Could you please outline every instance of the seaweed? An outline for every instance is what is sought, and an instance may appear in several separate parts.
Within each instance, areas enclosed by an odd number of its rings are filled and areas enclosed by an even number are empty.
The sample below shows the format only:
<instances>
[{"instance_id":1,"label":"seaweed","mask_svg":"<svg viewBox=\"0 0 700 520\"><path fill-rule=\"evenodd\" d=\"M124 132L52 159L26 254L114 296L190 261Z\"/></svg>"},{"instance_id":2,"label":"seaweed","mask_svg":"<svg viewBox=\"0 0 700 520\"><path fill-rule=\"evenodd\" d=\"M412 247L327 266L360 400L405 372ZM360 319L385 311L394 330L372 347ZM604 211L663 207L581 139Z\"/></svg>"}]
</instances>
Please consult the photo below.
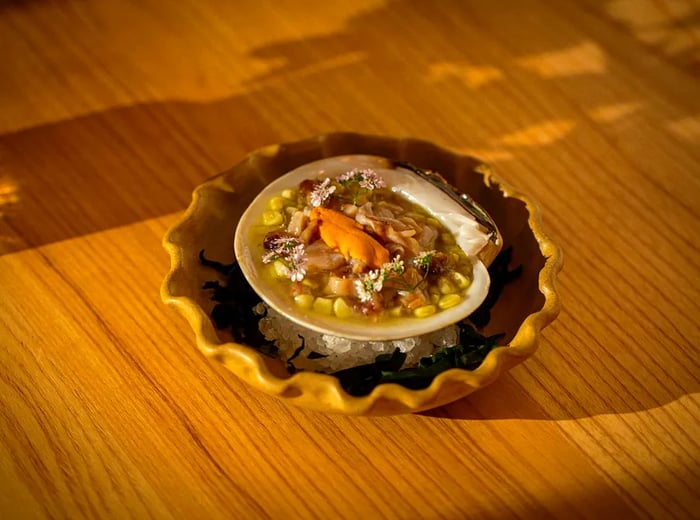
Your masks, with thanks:
<instances>
[{"instance_id":1,"label":"seaweed","mask_svg":"<svg viewBox=\"0 0 700 520\"><path fill-rule=\"evenodd\" d=\"M406 359L406 355L397 348L390 354L384 354L378 355L373 363L357 366L335 372L331 374L338 378L341 386L349 394L355 396L361 396L369 394L373 388L380 384L383 373L389 374L398 372Z\"/></svg>"},{"instance_id":2,"label":"seaweed","mask_svg":"<svg viewBox=\"0 0 700 520\"><path fill-rule=\"evenodd\" d=\"M297 373L297 369L293 362L301 353L305 347L305 340L302 336L298 336L301 341L300 345L287 360L287 371L291 374Z\"/></svg>"},{"instance_id":3,"label":"seaweed","mask_svg":"<svg viewBox=\"0 0 700 520\"><path fill-rule=\"evenodd\" d=\"M480 307L471 315L458 323L459 331L459 344L441 348L430 356L422 358L416 367L402 368L407 355L396 349L393 353L376 356L375 362L338 371L331 374L337 378L345 391L354 396L368 395L378 384L395 383L413 389L427 388L438 374L453 367L472 371L481 364L486 356L498 343L503 334L484 336L475 329L482 328L490 322L490 313L506 285L520 276L523 267L509 268L512 258L512 248L507 248L500 253L489 268L491 283L488 295ZM206 281L202 289L212 291L210 299L217 302L211 312L211 317L217 329L230 329L235 341L250 346L265 355L275 358L279 357L277 347L260 332L258 325L263 316L254 310L262 300L249 284L237 263L225 264L207 259L203 249L198 256L201 264L215 270L225 277L225 282ZM304 338L301 344L286 362L288 371L292 374L298 371L293 362L304 349ZM326 357L313 351L307 355L308 360Z\"/></svg>"},{"instance_id":4,"label":"seaweed","mask_svg":"<svg viewBox=\"0 0 700 520\"><path fill-rule=\"evenodd\" d=\"M487 337L479 334L466 320L459 322L459 344L443 347L430 356L422 358L416 367L401 369L406 356L397 349L390 355L378 355L375 362L339 371L332 374L337 377L345 391L354 396L363 396L369 394L377 385L385 383L396 383L411 389L422 389L428 387L437 375L451 368L474 370L480 365L485 357L497 344L503 333Z\"/></svg>"},{"instance_id":5,"label":"seaweed","mask_svg":"<svg viewBox=\"0 0 700 520\"><path fill-rule=\"evenodd\" d=\"M204 283L203 289L212 291L210 299L216 303L211 312L211 317L217 329L229 329L236 342L251 346L263 354L272 357L278 357L278 349L273 342L265 338L264 334L259 330L258 323L262 317L253 310L262 300L249 284L243 274L237 262L226 264L207 259L204 254L204 249L199 252L199 259L202 265L216 270L226 278L223 284L218 281L208 281Z\"/></svg>"}]
</instances>

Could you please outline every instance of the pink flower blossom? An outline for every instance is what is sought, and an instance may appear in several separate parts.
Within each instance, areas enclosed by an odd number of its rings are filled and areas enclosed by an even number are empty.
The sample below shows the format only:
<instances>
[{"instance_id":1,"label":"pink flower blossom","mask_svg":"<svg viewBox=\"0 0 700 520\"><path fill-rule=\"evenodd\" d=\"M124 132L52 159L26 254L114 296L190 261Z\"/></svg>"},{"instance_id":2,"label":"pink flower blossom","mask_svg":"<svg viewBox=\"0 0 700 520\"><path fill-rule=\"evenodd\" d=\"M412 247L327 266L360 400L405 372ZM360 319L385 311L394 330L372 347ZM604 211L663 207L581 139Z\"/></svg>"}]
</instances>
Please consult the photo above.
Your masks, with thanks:
<instances>
[{"instance_id":1,"label":"pink flower blossom","mask_svg":"<svg viewBox=\"0 0 700 520\"><path fill-rule=\"evenodd\" d=\"M328 177L324 181L319 184L316 184L311 193L310 197L311 207L317 207L322 206L325 202L336 190L336 186L331 185L331 181Z\"/></svg>"},{"instance_id":2,"label":"pink flower blossom","mask_svg":"<svg viewBox=\"0 0 700 520\"><path fill-rule=\"evenodd\" d=\"M351 182L357 182L360 188L370 191L386 186L384 180L373 170L368 168L364 169L355 168L337 177L336 180L342 184L347 184Z\"/></svg>"}]
</instances>

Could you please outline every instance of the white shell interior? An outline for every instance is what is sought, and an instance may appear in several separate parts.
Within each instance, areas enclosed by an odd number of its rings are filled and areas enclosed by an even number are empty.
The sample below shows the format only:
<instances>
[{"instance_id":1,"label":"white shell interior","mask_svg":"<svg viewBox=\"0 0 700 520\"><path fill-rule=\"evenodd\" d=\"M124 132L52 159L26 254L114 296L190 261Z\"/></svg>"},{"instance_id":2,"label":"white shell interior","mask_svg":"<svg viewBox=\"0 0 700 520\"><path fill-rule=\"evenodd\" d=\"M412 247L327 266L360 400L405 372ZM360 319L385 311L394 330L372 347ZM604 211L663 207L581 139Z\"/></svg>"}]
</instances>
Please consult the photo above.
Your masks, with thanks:
<instances>
[{"instance_id":1,"label":"white shell interior","mask_svg":"<svg viewBox=\"0 0 700 520\"><path fill-rule=\"evenodd\" d=\"M395 169L390 161L382 157L363 155L346 155L311 162L293 170L270 183L253 201L241 217L235 233L235 254L243 273L253 288L266 303L291 320L310 329L326 334L360 340L375 341L385 341L422 335L453 324L474 312L487 296L490 280L486 266L475 256L488 242L488 236L466 209L434 185L405 169ZM427 318L406 317L383 323L364 323L311 313L297 307L291 299L270 288L258 273L263 245L250 243L250 229L260 224L261 216L269 199L287 188L296 188L303 179L333 178L354 168L372 168L384 179L387 185L413 202L419 204L443 223L455 236L458 244L473 261L473 281L460 305L439 312Z\"/></svg>"}]
</instances>

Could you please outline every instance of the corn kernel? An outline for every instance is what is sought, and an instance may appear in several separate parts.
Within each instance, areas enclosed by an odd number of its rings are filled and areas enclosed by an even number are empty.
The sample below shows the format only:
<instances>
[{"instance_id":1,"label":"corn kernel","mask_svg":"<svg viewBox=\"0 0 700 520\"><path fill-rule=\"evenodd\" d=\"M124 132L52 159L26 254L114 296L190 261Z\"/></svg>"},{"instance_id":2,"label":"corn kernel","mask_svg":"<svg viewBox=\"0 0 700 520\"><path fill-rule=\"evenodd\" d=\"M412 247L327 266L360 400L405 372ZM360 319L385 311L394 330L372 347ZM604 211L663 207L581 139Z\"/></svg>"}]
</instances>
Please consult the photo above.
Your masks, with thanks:
<instances>
[{"instance_id":1,"label":"corn kernel","mask_svg":"<svg viewBox=\"0 0 700 520\"><path fill-rule=\"evenodd\" d=\"M440 298L440 294L436 293L432 293L429 295L429 299L432 304L437 304Z\"/></svg>"},{"instance_id":2,"label":"corn kernel","mask_svg":"<svg viewBox=\"0 0 700 520\"><path fill-rule=\"evenodd\" d=\"M312 289L318 289L319 285L318 281L313 281L306 277L305 277L302 282L303 285L308 287Z\"/></svg>"},{"instance_id":3,"label":"corn kernel","mask_svg":"<svg viewBox=\"0 0 700 520\"><path fill-rule=\"evenodd\" d=\"M352 316L353 312L352 307L350 307L342 297L334 299L333 306L333 311L336 316L340 318L348 318Z\"/></svg>"},{"instance_id":4,"label":"corn kernel","mask_svg":"<svg viewBox=\"0 0 700 520\"><path fill-rule=\"evenodd\" d=\"M454 294L448 294L444 296L439 300L437 304L440 309L447 309L455 306L461 302L462 300L461 296L453 293Z\"/></svg>"},{"instance_id":5,"label":"corn kernel","mask_svg":"<svg viewBox=\"0 0 700 520\"><path fill-rule=\"evenodd\" d=\"M270 210L277 211L281 211L284 206L284 202L285 202L283 198L278 196L277 196L270 198L267 204L267 206Z\"/></svg>"},{"instance_id":6,"label":"corn kernel","mask_svg":"<svg viewBox=\"0 0 700 520\"><path fill-rule=\"evenodd\" d=\"M287 278L288 272L287 268L282 261L276 259L271 265L272 271L274 275L279 278Z\"/></svg>"},{"instance_id":7,"label":"corn kernel","mask_svg":"<svg viewBox=\"0 0 700 520\"><path fill-rule=\"evenodd\" d=\"M430 217L426 219L426 223L438 228L441 227L440 223L437 219L433 217Z\"/></svg>"},{"instance_id":8,"label":"corn kernel","mask_svg":"<svg viewBox=\"0 0 700 520\"><path fill-rule=\"evenodd\" d=\"M299 307L303 309L310 309L314 302L314 297L309 294L299 294L294 297L295 304Z\"/></svg>"},{"instance_id":9,"label":"corn kernel","mask_svg":"<svg viewBox=\"0 0 700 520\"><path fill-rule=\"evenodd\" d=\"M286 199L289 200L293 200L296 198L296 194L294 190L292 189L286 189L282 191L281 196Z\"/></svg>"},{"instance_id":10,"label":"corn kernel","mask_svg":"<svg viewBox=\"0 0 700 520\"><path fill-rule=\"evenodd\" d=\"M267 226L278 226L283 223L283 219L282 214L278 211L273 211L269 210L263 212L262 216L263 224Z\"/></svg>"},{"instance_id":11,"label":"corn kernel","mask_svg":"<svg viewBox=\"0 0 700 520\"><path fill-rule=\"evenodd\" d=\"M403 307L401 306L397 306L390 309L389 308L388 314L392 317L401 317L403 314Z\"/></svg>"},{"instance_id":12,"label":"corn kernel","mask_svg":"<svg viewBox=\"0 0 700 520\"><path fill-rule=\"evenodd\" d=\"M314 300L312 307L314 311L324 314L331 315L333 311L333 300L329 298L319 297Z\"/></svg>"},{"instance_id":13,"label":"corn kernel","mask_svg":"<svg viewBox=\"0 0 700 520\"><path fill-rule=\"evenodd\" d=\"M457 255L459 259L458 261L460 262L464 262L467 261L467 256L463 249L459 248L458 248L456 252Z\"/></svg>"},{"instance_id":14,"label":"corn kernel","mask_svg":"<svg viewBox=\"0 0 700 520\"><path fill-rule=\"evenodd\" d=\"M464 289L468 288L471 284L471 280L462 274L454 270L451 274L453 280L460 289Z\"/></svg>"},{"instance_id":15,"label":"corn kernel","mask_svg":"<svg viewBox=\"0 0 700 520\"><path fill-rule=\"evenodd\" d=\"M440 277L438 280L438 285L439 289L442 294L447 294L454 293L456 290L455 286L445 277Z\"/></svg>"},{"instance_id":16,"label":"corn kernel","mask_svg":"<svg viewBox=\"0 0 700 520\"><path fill-rule=\"evenodd\" d=\"M420 318L425 318L431 316L437 312L437 308L434 304L425 305L417 308L413 311L415 317Z\"/></svg>"}]
</instances>

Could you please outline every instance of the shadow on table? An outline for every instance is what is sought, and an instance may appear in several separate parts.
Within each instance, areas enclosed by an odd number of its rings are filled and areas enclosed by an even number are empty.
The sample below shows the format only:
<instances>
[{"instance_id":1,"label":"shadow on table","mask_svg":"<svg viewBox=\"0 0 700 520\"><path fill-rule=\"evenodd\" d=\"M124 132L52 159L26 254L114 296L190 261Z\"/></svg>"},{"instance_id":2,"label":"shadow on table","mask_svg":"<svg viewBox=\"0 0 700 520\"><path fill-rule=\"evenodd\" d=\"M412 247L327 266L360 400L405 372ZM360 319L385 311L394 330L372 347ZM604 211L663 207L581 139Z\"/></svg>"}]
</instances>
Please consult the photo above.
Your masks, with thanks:
<instances>
[{"instance_id":1,"label":"shadow on table","mask_svg":"<svg viewBox=\"0 0 700 520\"><path fill-rule=\"evenodd\" d=\"M557 346L547 340L534 356L502 376L493 384L451 404L420 413L427 417L467 420L491 420L514 419L537 420L567 420L604 415L633 413L655 409L700 392L700 383L692 372L685 374L674 374L675 380L662 380L657 377L644 389L640 391L640 379L648 379L648 374L634 374L624 371L599 371L596 366L580 365L574 368L567 366L568 351L574 347L570 345ZM601 365L615 365L619 363L610 351L598 353L597 358ZM544 336L548 339L556 335L553 330L545 329ZM628 349L631 345L620 345L619 349ZM564 316L559 319L566 321L568 317ZM554 354L553 349L562 351Z\"/></svg>"},{"instance_id":2,"label":"shadow on table","mask_svg":"<svg viewBox=\"0 0 700 520\"><path fill-rule=\"evenodd\" d=\"M700 41L697 36L700 29L700 8L691 2L668 5L663 2L650 2L638 3L621 0L608 0L601 5L602 9L607 17L617 23L655 53L693 74L700 74Z\"/></svg>"},{"instance_id":3,"label":"shadow on table","mask_svg":"<svg viewBox=\"0 0 700 520\"><path fill-rule=\"evenodd\" d=\"M245 93L206 103L172 101L126 106L0 135L0 254L74 237L182 210L188 203L192 189L203 180L235 164L249 151L266 144L340 130L415 136L480 153L486 161L511 160L523 149L533 160L575 134L581 114L574 106L553 117L549 108L538 119L518 107L528 102L528 92L517 93L506 87L510 78L533 91L566 89L570 98L583 97L588 105L608 108L608 124L634 117L637 107L625 109L625 101L611 90L598 87L609 68L605 53L594 41L563 36L564 32L538 30L551 21L521 16L528 7L501 9L486 0L476 7L454 1L434 6L415 0L399 0L347 19L345 27L336 33L299 40L280 41L252 50L251 55L271 66L245 86ZM410 35L428 31L435 26L453 37L433 42L435 57L412 52ZM486 54L482 41L483 33L497 29L502 54ZM449 114L457 111L474 115L460 120L458 130ZM469 142L444 142L445 136L471 136ZM515 118L493 118L493 110L519 115ZM357 92L346 80L354 77L353 85L366 84L365 91ZM51 215L38 223L32 215ZM6 4L4 9L20 8L21 4ZM540 35L536 40L525 36L534 32Z\"/></svg>"},{"instance_id":4,"label":"shadow on table","mask_svg":"<svg viewBox=\"0 0 700 520\"><path fill-rule=\"evenodd\" d=\"M207 178L230 167L251 150L263 145L338 130L417 136L439 142L447 136L470 136L470 143L440 143L489 153L496 160L510 160L526 154L529 165L556 162L559 144L576 138L579 123L592 119L600 124L619 125L618 139L634 129L634 119L645 104L631 104L612 89L603 88L610 63L601 47L584 36L572 41L565 31L540 30L551 22L527 16L515 5L504 11L494 2L481 2L473 14L464 2L434 4L414 0L393 2L350 19L343 31L300 41L280 41L252 51L253 56L277 65L248 84L244 93L206 103L171 101L121 107L2 135L0 143L0 255L185 210L193 188ZM566 330L566 313L544 334L549 340L532 359L516 369L519 377L507 374L485 391L425 415L480 419L506 418L557 419L651 409L699 389L695 378L669 390L662 385L633 396L629 390L640 385L634 375L622 370L602 376L609 391L621 397L613 403L598 399L594 382L601 377L594 365L568 368L552 345L561 344L562 351L573 347L556 330ZM440 53L432 58L415 51L415 38L435 24L452 37L432 43ZM566 93L570 102L554 108L519 110L537 92ZM486 50L481 39L491 30L496 30L501 55ZM606 109L582 116L578 104ZM368 87L360 93L348 86L347 77ZM473 115L459 120L459 129L449 115L457 111ZM507 85L511 76L525 92L516 92ZM518 117L496 118L493 113L514 113ZM558 175L543 168L537 176ZM599 358L601 366L613 361ZM518 181L527 183L526 172Z\"/></svg>"}]
</instances>

